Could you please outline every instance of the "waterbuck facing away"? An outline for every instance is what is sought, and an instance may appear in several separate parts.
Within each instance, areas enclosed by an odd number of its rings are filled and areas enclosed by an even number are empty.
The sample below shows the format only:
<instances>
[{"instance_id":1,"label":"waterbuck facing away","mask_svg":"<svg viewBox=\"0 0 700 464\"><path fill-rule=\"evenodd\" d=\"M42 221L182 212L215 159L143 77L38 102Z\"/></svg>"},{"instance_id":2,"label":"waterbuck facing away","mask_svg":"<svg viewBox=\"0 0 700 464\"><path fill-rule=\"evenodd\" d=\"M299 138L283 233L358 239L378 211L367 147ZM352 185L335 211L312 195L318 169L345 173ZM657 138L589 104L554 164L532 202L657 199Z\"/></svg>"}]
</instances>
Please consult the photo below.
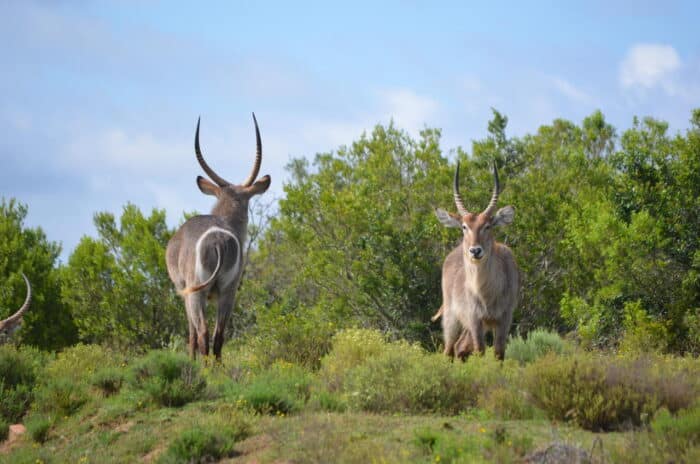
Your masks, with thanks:
<instances>
[{"instance_id":1,"label":"waterbuck facing away","mask_svg":"<svg viewBox=\"0 0 700 464\"><path fill-rule=\"evenodd\" d=\"M442 322L445 346L444 354L464 359L475 350L483 354L485 347L484 333L491 328L494 332L494 345L496 357L502 361L504 357L507 338L519 292L519 273L511 250L505 245L494 240L493 231L495 227L512 223L515 211L511 205L496 211L500 189L497 168L493 166L495 185L490 202L485 210L478 214L469 212L465 207L459 191L459 162L455 174L453 187L454 199L459 214L453 214L438 208L436 214L441 223L448 227L462 228L464 240L446 258L443 266L442 277L443 305L433 319L443 316Z\"/></svg>"},{"instance_id":2,"label":"waterbuck facing away","mask_svg":"<svg viewBox=\"0 0 700 464\"><path fill-rule=\"evenodd\" d=\"M262 158L261 139L257 122L253 113L256 136L256 156L253 168L247 179L241 184L233 184L225 180L210 168L203 158L199 145L199 119L197 125L195 139L195 151L198 162L204 171L215 183L198 175L196 182L202 193L218 197L211 214L194 216L186 221L169 241L166 252L166 262L169 275L184 300L189 326L189 354L194 358L198 349L202 355L209 355L209 334L206 323L205 310L207 299L212 296L216 296L218 306L213 344L213 351L217 360L221 359L224 331L235 301L235 296L243 272L244 258L244 245L247 233L249 199L255 195L264 193L270 186L271 178L267 175L256 181Z\"/></svg>"},{"instance_id":3,"label":"waterbuck facing away","mask_svg":"<svg viewBox=\"0 0 700 464\"><path fill-rule=\"evenodd\" d=\"M0 321L0 340L4 338L9 337L18 330L22 322L24 313L27 311L31 303L31 299L32 295L30 282L24 273L21 273L27 288L27 294L24 302L17 312L5 319Z\"/></svg>"}]
</instances>

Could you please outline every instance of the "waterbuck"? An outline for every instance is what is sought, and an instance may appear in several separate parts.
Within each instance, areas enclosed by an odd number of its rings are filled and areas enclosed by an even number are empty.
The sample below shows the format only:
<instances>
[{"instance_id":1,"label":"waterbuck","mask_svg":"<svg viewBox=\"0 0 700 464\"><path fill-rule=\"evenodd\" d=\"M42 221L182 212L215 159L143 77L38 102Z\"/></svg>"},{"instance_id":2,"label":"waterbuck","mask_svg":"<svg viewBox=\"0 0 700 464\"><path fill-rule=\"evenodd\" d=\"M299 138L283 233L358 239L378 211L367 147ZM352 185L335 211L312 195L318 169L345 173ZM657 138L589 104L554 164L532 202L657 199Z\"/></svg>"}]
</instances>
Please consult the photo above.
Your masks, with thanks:
<instances>
[{"instance_id":1,"label":"waterbuck","mask_svg":"<svg viewBox=\"0 0 700 464\"><path fill-rule=\"evenodd\" d=\"M519 272L511 250L505 245L494 240L494 227L511 224L514 218L514 208L510 205L496 211L500 189L497 168L493 166L495 184L490 202L485 210L478 214L469 212L465 207L459 191L459 163L457 163L453 186L454 200L459 214L454 214L438 208L436 214L441 223L448 227L462 228L464 240L445 258L442 273L443 304L433 319L443 316L442 324L445 345L444 354L464 359L474 351L483 354L485 349L484 335L486 330L493 329L495 354L501 361L504 357L507 338L519 292Z\"/></svg>"},{"instance_id":2,"label":"waterbuck","mask_svg":"<svg viewBox=\"0 0 700 464\"><path fill-rule=\"evenodd\" d=\"M32 295L30 282L23 272L22 276L25 282L27 289L27 294L23 305L14 314L7 318L0 321L0 337L4 338L9 337L18 330L22 322L24 313L27 311L31 303L31 299Z\"/></svg>"},{"instance_id":3,"label":"waterbuck","mask_svg":"<svg viewBox=\"0 0 700 464\"><path fill-rule=\"evenodd\" d=\"M197 160L204 171L214 183L200 176L195 180L202 193L215 196L217 200L211 214L194 216L186 221L169 241L166 252L166 262L169 275L179 293L184 299L189 326L189 354L194 358L198 349L202 355L209 355L209 336L205 315L206 302L209 297L216 296L218 307L213 342L213 351L217 360L221 359L224 331L235 301L235 297L243 271L244 258L244 245L247 233L249 199L255 195L264 193L270 186L271 178L267 175L256 181L262 158L261 138L257 122L253 113L256 137L256 156L253 168L247 179L241 184L232 184L221 177L204 161L199 144L199 119L197 125L194 144Z\"/></svg>"}]
</instances>

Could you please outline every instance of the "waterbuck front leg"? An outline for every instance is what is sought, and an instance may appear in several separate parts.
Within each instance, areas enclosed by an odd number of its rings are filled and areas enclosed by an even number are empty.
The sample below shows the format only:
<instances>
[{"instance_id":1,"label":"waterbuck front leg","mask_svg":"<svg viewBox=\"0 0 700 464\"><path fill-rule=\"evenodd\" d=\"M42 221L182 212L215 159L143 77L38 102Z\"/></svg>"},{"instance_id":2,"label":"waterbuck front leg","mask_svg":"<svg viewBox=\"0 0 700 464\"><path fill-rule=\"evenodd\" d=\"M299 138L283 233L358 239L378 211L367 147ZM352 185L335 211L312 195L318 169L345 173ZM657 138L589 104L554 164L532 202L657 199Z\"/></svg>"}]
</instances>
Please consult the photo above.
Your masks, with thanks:
<instances>
[{"instance_id":1,"label":"waterbuck front leg","mask_svg":"<svg viewBox=\"0 0 700 464\"><path fill-rule=\"evenodd\" d=\"M221 292L219 293L216 323L214 333L213 350L217 362L221 362L221 353L224 340L224 336L225 328L229 319L235 300L235 286L233 290ZM237 287L237 282L233 284Z\"/></svg>"},{"instance_id":2,"label":"waterbuck front leg","mask_svg":"<svg viewBox=\"0 0 700 464\"><path fill-rule=\"evenodd\" d=\"M512 320L512 315L508 315L503 317L499 322L494 331L494 347L496 358L502 361L504 360L508 334L509 330Z\"/></svg>"}]
</instances>

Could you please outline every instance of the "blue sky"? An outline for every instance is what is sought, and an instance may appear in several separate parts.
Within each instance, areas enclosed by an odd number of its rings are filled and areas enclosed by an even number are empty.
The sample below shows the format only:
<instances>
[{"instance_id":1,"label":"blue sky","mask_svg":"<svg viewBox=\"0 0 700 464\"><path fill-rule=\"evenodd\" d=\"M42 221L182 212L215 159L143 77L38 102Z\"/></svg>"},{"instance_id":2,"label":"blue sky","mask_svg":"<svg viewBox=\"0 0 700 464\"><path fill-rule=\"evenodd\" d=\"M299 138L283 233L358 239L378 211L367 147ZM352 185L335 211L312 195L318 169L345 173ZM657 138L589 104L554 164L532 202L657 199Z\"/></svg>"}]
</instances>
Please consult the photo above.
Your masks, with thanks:
<instances>
[{"instance_id":1,"label":"blue sky","mask_svg":"<svg viewBox=\"0 0 700 464\"><path fill-rule=\"evenodd\" d=\"M270 197L280 197L288 159L331 150L351 142L378 123L394 122L415 136L423 126L442 128L444 152L483 137L492 106L509 117L509 134L523 135L559 117L578 122L598 108L619 131L630 126L633 117L650 115L668 121L673 132L686 130L691 108L700 107L700 3L667 1L505 2L344 2L293 2L61 1L5 0L0 7L0 197L14 197L29 206L28 226L42 226L51 240L63 242L65 260L83 234L94 235L91 216L98 211L119 212L129 200L144 209L166 208L170 224L176 224L184 211L209 211L213 201L199 192L193 179L201 172L192 153L193 135L197 117L202 116L202 145L206 158L225 179L245 179L252 163L254 140L251 111L259 118L265 152L261 174L273 175Z\"/></svg>"}]
</instances>

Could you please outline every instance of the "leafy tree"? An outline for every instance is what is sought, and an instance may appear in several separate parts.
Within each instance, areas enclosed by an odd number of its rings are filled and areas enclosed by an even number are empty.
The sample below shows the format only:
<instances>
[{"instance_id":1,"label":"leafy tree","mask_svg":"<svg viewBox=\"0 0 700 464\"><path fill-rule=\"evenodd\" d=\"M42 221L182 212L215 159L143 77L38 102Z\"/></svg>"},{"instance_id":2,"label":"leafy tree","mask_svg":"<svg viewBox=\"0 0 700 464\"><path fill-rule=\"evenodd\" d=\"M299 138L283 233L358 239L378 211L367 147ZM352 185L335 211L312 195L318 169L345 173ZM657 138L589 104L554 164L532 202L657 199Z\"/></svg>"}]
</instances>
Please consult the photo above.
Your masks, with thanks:
<instances>
[{"instance_id":1,"label":"leafy tree","mask_svg":"<svg viewBox=\"0 0 700 464\"><path fill-rule=\"evenodd\" d=\"M31 309L24 315L22 327L16 338L23 343L46 349L57 349L75 343L77 334L71 315L60 299L60 287L56 265L61 248L59 244L48 240L41 228L28 228L23 224L28 211L27 206L19 203L14 199L7 200L3 198L0 202L0 319L7 317L20 307L26 296L26 285L21 275L22 271L28 278L32 286L32 298Z\"/></svg>"},{"instance_id":2,"label":"leafy tree","mask_svg":"<svg viewBox=\"0 0 700 464\"><path fill-rule=\"evenodd\" d=\"M168 343L173 335L185 333L186 327L183 307L167 274L164 258L164 249L173 232L166 225L164 211L154 209L147 218L134 204L126 204L118 225L112 213L99 213L94 216L94 222L98 232L98 238L84 237L71 255L62 275L62 297L66 304L70 307L82 341L112 344L137 348L156 348Z\"/></svg>"},{"instance_id":3,"label":"leafy tree","mask_svg":"<svg viewBox=\"0 0 700 464\"><path fill-rule=\"evenodd\" d=\"M275 304L282 307L281 314L321 315L340 325L358 325L379 327L388 332L413 339L430 339L429 318L439 305L441 263L449 247L457 238L439 225L433 214L434 206L451 204L451 169L439 149L439 130L424 130L417 142L391 125L387 127L377 126L370 136L364 135L350 146L341 147L337 152L316 155L312 173L307 162L301 159L290 162L291 182L285 186L286 197L280 201L278 213L261 242L259 252L251 259L248 282L256 286L265 304Z\"/></svg>"}]
</instances>

